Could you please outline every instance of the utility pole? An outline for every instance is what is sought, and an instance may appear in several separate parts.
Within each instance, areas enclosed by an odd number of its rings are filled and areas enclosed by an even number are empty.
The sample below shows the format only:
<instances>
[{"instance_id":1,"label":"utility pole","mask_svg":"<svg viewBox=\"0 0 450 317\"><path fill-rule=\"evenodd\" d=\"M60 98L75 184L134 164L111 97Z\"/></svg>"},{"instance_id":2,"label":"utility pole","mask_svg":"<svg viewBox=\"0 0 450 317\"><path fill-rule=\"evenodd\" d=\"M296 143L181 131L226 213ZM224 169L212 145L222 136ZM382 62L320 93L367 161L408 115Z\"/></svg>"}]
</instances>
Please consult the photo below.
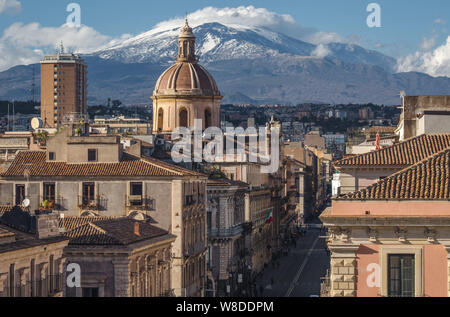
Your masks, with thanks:
<instances>
[{"instance_id":1,"label":"utility pole","mask_svg":"<svg viewBox=\"0 0 450 317\"><path fill-rule=\"evenodd\" d=\"M8 101L8 113L7 117L8 121L8 132L10 129L10 104Z\"/></svg>"},{"instance_id":2,"label":"utility pole","mask_svg":"<svg viewBox=\"0 0 450 317\"><path fill-rule=\"evenodd\" d=\"M15 131L15 100L13 100L13 131Z\"/></svg>"}]
</instances>

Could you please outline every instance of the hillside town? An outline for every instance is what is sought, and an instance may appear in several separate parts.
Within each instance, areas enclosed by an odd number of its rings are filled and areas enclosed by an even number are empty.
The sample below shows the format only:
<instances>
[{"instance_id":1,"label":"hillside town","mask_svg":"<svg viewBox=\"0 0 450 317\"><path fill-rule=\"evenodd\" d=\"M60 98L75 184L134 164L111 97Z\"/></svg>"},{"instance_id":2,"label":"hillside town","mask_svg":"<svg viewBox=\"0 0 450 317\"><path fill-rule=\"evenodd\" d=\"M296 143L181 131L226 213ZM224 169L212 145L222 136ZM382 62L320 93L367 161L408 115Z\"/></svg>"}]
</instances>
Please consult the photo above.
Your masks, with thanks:
<instances>
[{"instance_id":1,"label":"hillside town","mask_svg":"<svg viewBox=\"0 0 450 317\"><path fill-rule=\"evenodd\" d=\"M222 104L220 84L199 62L196 50L196 37L187 19L178 33L177 59L159 76L148 107L122 106L123 100L108 100L108 105L88 106L88 65L81 55L66 52L63 48L41 60L41 103L5 102L9 109L1 113L0 156L0 297L445 297L449 296L450 204L450 96L410 96L400 92L397 107L371 104Z\"/></svg>"}]
</instances>

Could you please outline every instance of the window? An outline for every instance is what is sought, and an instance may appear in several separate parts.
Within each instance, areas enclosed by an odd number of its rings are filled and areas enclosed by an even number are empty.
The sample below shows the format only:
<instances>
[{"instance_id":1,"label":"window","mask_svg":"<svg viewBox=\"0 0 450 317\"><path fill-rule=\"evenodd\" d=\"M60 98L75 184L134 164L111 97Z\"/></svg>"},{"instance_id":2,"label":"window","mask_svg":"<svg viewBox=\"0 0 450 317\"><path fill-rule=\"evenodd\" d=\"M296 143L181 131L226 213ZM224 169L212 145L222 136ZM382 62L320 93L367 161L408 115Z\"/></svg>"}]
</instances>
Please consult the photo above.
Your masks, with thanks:
<instances>
[{"instance_id":1,"label":"window","mask_svg":"<svg viewBox=\"0 0 450 317\"><path fill-rule=\"evenodd\" d=\"M130 200L131 205L135 206L139 206L143 204L143 184L141 183L131 183L130 194L131 195Z\"/></svg>"},{"instance_id":2,"label":"window","mask_svg":"<svg viewBox=\"0 0 450 317\"><path fill-rule=\"evenodd\" d=\"M97 288L82 288L82 297L99 297L99 289Z\"/></svg>"},{"instance_id":3,"label":"window","mask_svg":"<svg viewBox=\"0 0 450 317\"><path fill-rule=\"evenodd\" d=\"M44 186L44 190L43 201L54 202L55 200L55 184L53 183L44 183L43 188Z\"/></svg>"},{"instance_id":4,"label":"window","mask_svg":"<svg viewBox=\"0 0 450 317\"><path fill-rule=\"evenodd\" d=\"M16 195L15 193L16 200L15 204L20 206L25 198L25 185L16 185Z\"/></svg>"},{"instance_id":5,"label":"window","mask_svg":"<svg viewBox=\"0 0 450 317\"><path fill-rule=\"evenodd\" d=\"M415 297L415 255L408 255L388 255L388 296L393 297Z\"/></svg>"},{"instance_id":6,"label":"window","mask_svg":"<svg viewBox=\"0 0 450 317\"><path fill-rule=\"evenodd\" d=\"M131 191L130 191L132 196L142 196L143 194L143 187L142 183L131 183Z\"/></svg>"},{"instance_id":7,"label":"window","mask_svg":"<svg viewBox=\"0 0 450 317\"><path fill-rule=\"evenodd\" d=\"M97 160L97 150L95 149L89 149L88 152L88 161L91 162L96 162Z\"/></svg>"},{"instance_id":8,"label":"window","mask_svg":"<svg viewBox=\"0 0 450 317\"><path fill-rule=\"evenodd\" d=\"M93 183L83 183L83 205L86 206L90 205L95 199L95 184Z\"/></svg>"},{"instance_id":9,"label":"window","mask_svg":"<svg viewBox=\"0 0 450 317\"><path fill-rule=\"evenodd\" d=\"M56 159L56 154L53 152L49 152L49 160L51 161L55 161Z\"/></svg>"}]
</instances>

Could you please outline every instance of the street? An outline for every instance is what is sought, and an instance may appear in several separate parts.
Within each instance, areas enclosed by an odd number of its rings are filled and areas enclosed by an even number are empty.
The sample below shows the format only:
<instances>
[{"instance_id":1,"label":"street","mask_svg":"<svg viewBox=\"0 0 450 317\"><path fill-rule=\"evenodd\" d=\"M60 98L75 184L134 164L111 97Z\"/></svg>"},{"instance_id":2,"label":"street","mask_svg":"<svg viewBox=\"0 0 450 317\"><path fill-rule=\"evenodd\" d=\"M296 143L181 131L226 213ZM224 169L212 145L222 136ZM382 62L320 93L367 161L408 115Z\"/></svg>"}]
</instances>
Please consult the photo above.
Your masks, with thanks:
<instances>
[{"instance_id":1,"label":"street","mask_svg":"<svg viewBox=\"0 0 450 317\"><path fill-rule=\"evenodd\" d=\"M304 236L298 238L296 247L291 245L289 255L283 256L279 259L279 267L274 268L272 264L268 266L257 280L257 289L259 297L315 297L320 295L321 278L325 276L329 266L329 257L325 248L326 246L325 239L321 238L326 233L317 228L310 228ZM263 293L261 295L261 289L263 289Z\"/></svg>"}]
</instances>

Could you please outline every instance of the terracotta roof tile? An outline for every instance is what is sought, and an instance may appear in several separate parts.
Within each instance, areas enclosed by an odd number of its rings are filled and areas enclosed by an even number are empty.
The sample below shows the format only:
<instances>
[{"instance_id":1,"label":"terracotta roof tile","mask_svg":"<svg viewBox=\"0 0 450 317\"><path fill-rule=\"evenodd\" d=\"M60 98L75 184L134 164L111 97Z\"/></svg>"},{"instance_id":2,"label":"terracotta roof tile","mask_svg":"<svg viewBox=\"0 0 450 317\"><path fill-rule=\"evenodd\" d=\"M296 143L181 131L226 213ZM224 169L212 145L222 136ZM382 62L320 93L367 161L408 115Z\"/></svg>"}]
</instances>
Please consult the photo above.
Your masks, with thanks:
<instances>
[{"instance_id":1,"label":"terracotta roof tile","mask_svg":"<svg viewBox=\"0 0 450 317\"><path fill-rule=\"evenodd\" d=\"M138 242L151 239L165 237L169 239L173 237L166 231L156 227L148 223L134 220L129 218L114 218L116 219L103 220L99 220L85 224L65 233L66 237L70 238L70 245L127 245ZM139 235L135 234L135 227L137 223L139 227Z\"/></svg>"},{"instance_id":2,"label":"terracotta roof tile","mask_svg":"<svg viewBox=\"0 0 450 317\"><path fill-rule=\"evenodd\" d=\"M108 220L115 219L114 217L65 217L64 219L60 218L59 221L59 227L63 227L67 230L65 231L70 231L87 224L92 223L98 221Z\"/></svg>"},{"instance_id":3,"label":"terracotta roof tile","mask_svg":"<svg viewBox=\"0 0 450 317\"><path fill-rule=\"evenodd\" d=\"M69 164L65 162L46 162L46 152L42 151L24 151L19 153L7 171L1 176L23 176L27 169L31 176L45 177L48 176L72 176L76 177L81 176L85 177L108 176L165 176L169 177L174 176L206 176L202 174L151 158L139 158L128 154L124 154L122 161L117 163L91 163Z\"/></svg>"},{"instance_id":4,"label":"terracotta roof tile","mask_svg":"<svg viewBox=\"0 0 450 317\"><path fill-rule=\"evenodd\" d=\"M422 135L374 152L367 153L348 158L343 159L334 163L334 166L339 167L364 166L397 166L404 167L412 165L425 159L441 151L450 147L450 134L442 134L440 135Z\"/></svg>"},{"instance_id":5,"label":"terracotta roof tile","mask_svg":"<svg viewBox=\"0 0 450 317\"><path fill-rule=\"evenodd\" d=\"M357 192L343 195L338 200L450 200L450 148L449 148L416 164L390 176L367 188Z\"/></svg>"}]
</instances>

